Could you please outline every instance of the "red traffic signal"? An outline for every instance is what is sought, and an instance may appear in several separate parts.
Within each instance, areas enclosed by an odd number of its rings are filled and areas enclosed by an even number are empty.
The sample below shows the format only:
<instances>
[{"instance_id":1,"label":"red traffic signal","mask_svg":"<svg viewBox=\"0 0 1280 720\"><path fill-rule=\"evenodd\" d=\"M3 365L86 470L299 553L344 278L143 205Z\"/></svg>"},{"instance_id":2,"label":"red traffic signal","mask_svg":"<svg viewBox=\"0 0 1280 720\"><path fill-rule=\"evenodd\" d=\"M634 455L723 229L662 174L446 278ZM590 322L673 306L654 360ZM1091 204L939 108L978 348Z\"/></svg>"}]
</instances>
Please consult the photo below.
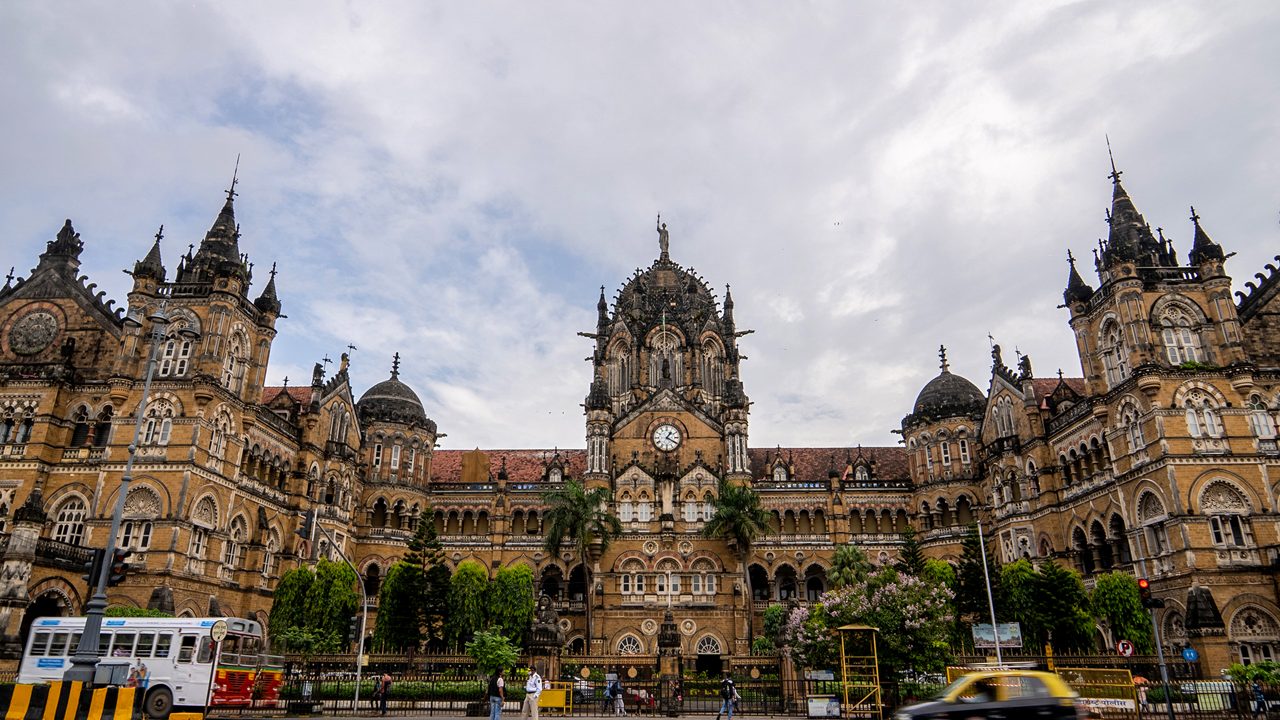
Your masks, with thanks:
<instances>
[{"instance_id":1,"label":"red traffic signal","mask_svg":"<svg viewBox=\"0 0 1280 720\"><path fill-rule=\"evenodd\" d=\"M1150 581L1146 578L1138 578L1137 582L1141 603L1143 607L1148 609L1161 608L1165 606L1164 601L1160 599L1153 598L1150 587Z\"/></svg>"},{"instance_id":2,"label":"red traffic signal","mask_svg":"<svg viewBox=\"0 0 1280 720\"><path fill-rule=\"evenodd\" d=\"M108 586L114 586L120 584L127 576L129 570L126 560L130 550L123 548L115 548L110 559L110 570L108 578Z\"/></svg>"}]
</instances>

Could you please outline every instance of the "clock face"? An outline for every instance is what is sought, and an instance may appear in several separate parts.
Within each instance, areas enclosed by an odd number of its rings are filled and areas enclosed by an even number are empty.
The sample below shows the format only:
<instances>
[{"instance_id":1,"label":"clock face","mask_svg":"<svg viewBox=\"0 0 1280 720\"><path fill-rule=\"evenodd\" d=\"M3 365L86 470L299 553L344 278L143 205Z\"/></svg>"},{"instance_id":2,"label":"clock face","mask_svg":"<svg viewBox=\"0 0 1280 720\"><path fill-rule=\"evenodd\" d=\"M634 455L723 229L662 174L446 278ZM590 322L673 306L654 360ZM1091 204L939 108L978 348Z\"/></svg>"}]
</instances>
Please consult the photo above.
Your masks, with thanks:
<instances>
[{"instance_id":1,"label":"clock face","mask_svg":"<svg viewBox=\"0 0 1280 720\"><path fill-rule=\"evenodd\" d=\"M16 322L10 331L9 338L10 346L15 353L22 355L31 355L41 352L51 344L58 333L59 327L57 318L52 314L43 310L37 310L26 315Z\"/></svg>"},{"instance_id":2,"label":"clock face","mask_svg":"<svg viewBox=\"0 0 1280 720\"><path fill-rule=\"evenodd\" d=\"M681 441L681 435L680 431L676 426L669 424L662 424L656 428L653 434L653 443L657 449L668 452L676 449L679 445Z\"/></svg>"}]
</instances>

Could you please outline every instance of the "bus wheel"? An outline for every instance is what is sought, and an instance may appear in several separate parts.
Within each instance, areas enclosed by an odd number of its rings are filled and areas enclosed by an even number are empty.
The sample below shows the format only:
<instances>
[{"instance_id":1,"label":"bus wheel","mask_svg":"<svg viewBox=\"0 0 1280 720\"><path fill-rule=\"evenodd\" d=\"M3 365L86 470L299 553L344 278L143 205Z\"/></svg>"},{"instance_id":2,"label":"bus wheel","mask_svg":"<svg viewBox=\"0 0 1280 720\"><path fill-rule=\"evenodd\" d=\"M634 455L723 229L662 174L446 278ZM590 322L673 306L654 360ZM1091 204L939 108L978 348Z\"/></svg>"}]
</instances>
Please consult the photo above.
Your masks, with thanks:
<instances>
[{"instance_id":1,"label":"bus wheel","mask_svg":"<svg viewBox=\"0 0 1280 720\"><path fill-rule=\"evenodd\" d=\"M173 699L171 691L167 688L162 687L151 690L147 695L144 704L144 708L148 717L158 719L167 718L171 712L173 707Z\"/></svg>"}]
</instances>

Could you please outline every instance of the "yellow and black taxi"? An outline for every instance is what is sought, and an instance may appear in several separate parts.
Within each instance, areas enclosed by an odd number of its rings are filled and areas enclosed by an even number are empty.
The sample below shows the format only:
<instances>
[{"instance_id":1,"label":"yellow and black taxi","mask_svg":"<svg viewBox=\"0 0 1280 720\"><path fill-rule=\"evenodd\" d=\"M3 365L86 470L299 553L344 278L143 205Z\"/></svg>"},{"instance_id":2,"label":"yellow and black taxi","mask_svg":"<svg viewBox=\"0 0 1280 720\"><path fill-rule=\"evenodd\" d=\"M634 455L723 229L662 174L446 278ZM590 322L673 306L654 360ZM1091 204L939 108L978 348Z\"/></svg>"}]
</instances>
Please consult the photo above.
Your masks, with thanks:
<instances>
[{"instance_id":1,"label":"yellow and black taxi","mask_svg":"<svg viewBox=\"0 0 1280 720\"><path fill-rule=\"evenodd\" d=\"M987 718L995 720L1082 720L1090 716L1087 707L1079 702L1078 695L1057 675L1048 672L1019 670L985 670L967 674L957 679L941 691L933 700L904 707L897 711L893 720L969 720L973 718Z\"/></svg>"}]
</instances>

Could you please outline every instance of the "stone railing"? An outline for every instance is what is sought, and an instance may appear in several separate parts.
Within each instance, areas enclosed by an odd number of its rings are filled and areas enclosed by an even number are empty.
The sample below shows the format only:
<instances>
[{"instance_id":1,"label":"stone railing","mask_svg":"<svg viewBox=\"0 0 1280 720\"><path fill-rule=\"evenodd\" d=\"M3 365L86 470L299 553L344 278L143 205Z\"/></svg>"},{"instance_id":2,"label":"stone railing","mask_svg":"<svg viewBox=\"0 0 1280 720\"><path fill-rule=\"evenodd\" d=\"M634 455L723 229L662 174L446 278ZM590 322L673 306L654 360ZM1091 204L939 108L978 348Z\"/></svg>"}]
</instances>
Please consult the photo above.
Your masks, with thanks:
<instances>
[{"instance_id":1,"label":"stone railing","mask_svg":"<svg viewBox=\"0 0 1280 720\"><path fill-rule=\"evenodd\" d=\"M93 549L59 541L48 538L39 538L36 545L35 558L37 564L73 570L83 570L85 563L90 562L93 556Z\"/></svg>"}]
</instances>

